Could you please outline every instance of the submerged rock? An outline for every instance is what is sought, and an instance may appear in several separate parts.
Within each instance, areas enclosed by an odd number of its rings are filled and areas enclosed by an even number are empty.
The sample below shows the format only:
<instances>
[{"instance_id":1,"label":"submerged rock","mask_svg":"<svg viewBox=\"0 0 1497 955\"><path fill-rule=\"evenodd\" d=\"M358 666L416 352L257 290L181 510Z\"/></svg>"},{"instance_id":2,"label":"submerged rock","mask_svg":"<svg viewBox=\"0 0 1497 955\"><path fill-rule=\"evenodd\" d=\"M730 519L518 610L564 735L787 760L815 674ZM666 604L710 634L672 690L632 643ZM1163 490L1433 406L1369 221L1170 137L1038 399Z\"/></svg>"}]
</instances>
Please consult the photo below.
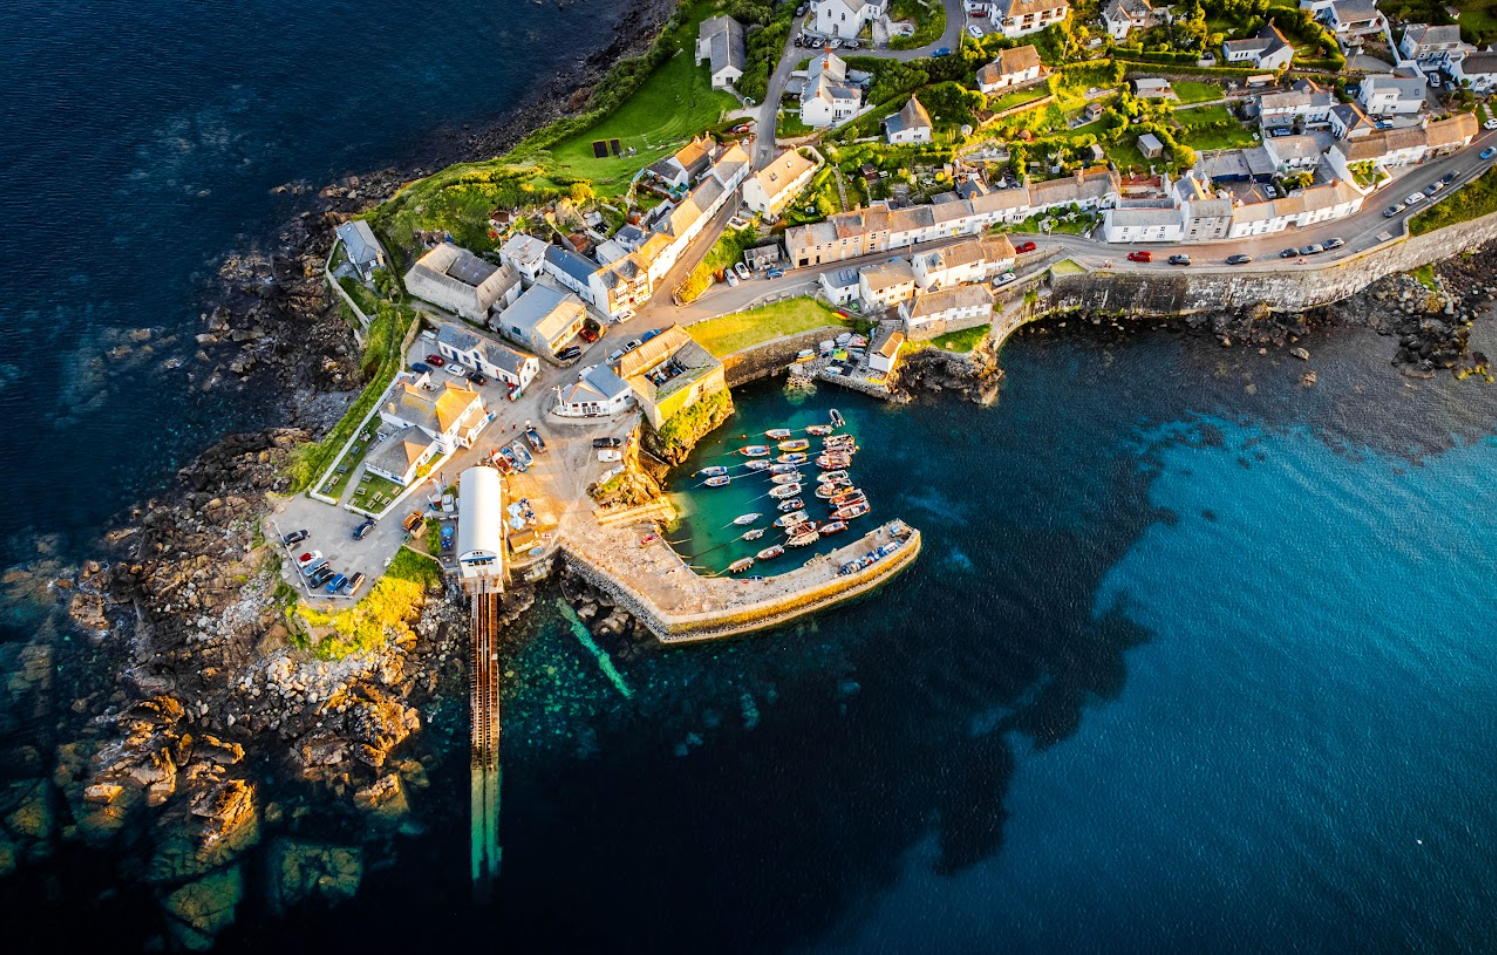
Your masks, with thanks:
<instances>
[{"instance_id":1,"label":"submerged rock","mask_svg":"<svg viewBox=\"0 0 1497 955\"><path fill-rule=\"evenodd\" d=\"M168 930L176 941L189 950L200 951L210 948L216 935L233 923L238 905L243 897L243 882L240 868L236 865L224 871L212 874L181 887L163 898L163 907L167 915Z\"/></svg>"},{"instance_id":2,"label":"submerged rock","mask_svg":"<svg viewBox=\"0 0 1497 955\"><path fill-rule=\"evenodd\" d=\"M352 898L358 890L364 870L363 852L359 848L286 839L280 839L272 846L268 871L267 900L272 910L279 914L309 899L316 898L330 905Z\"/></svg>"}]
</instances>

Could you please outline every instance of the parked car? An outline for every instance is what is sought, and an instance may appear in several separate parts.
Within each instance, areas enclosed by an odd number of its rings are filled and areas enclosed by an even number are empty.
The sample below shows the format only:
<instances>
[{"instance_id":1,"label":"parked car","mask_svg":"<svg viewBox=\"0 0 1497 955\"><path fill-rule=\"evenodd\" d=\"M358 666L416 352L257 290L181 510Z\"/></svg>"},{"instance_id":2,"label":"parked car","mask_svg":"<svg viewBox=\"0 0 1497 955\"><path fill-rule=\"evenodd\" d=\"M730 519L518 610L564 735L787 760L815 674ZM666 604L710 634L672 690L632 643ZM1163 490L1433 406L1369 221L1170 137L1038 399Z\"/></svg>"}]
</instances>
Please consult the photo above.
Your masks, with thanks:
<instances>
[{"instance_id":1,"label":"parked car","mask_svg":"<svg viewBox=\"0 0 1497 955\"><path fill-rule=\"evenodd\" d=\"M1405 210L1406 209L1406 205L1402 203L1396 203L1396 204L1386 209L1383 214L1385 218L1390 218Z\"/></svg>"},{"instance_id":2,"label":"parked car","mask_svg":"<svg viewBox=\"0 0 1497 955\"><path fill-rule=\"evenodd\" d=\"M1489 119L1482 124L1482 129L1491 130L1497 129L1497 119Z\"/></svg>"},{"instance_id":3,"label":"parked car","mask_svg":"<svg viewBox=\"0 0 1497 955\"><path fill-rule=\"evenodd\" d=\"M738 262L733 267L739 278L746 281L751 277L750 271L744 262Z\"/></svg>"},{"instance_id":4,"label":"parked car","mask_svg":"<svg viewBox=\"0 0 1497 955\"><path fill-rule=\"evenodd\" d=\"M985 33L980 28L974 24L970 24L966 27L966 31L969 36L974 39L981 39Z\"/></svg>"},{"instance_id":5,"label":"parked car","mask_svg":"<svg viewBox=\"0 0 1497 955\"><path fill-rule=\"evenodd\" d=\"M1005 286L1015 281L1017 277L1015 273L1011 271L1007 271L993 279L993 286L996 288Z\"/></svg>"},{"instance_id":6,"label":"parked car","mask_svg":"<svg viewBox=\"0 0 1497 955\"><path fill-rule=\"evenodd\" d=\"M1145 250L1139 250L1128 253L1127 260L1140 263L1148 263L1152 262L1152 252Z\"/></svg>"},{"instance_id":7,"label":"parked car","mask_svg":"<svg viewBox=\"0 0 1497 955\"><path fill-rule=\"evenodd\" d=\"M1489 146L1482 151L1479 155L1479 158L1483 160L1488 160L1497 155L1497 146Z\"/></svg>"},{"instance_id":8,"label":"parked car","mask_svg":"<svg viewBox=\"0 0 1497 955\"><path fill-rule=\"evenodd\" d=\"M1324 245L1327 250L1339 248L1345 245L1345 240L1339 237L1334 237L1327 240Z\"/></svg>"},{"instance_id":9,"label":"parked car","mask_svg":"<svg viewBox=\"0 0 1497 955\"><path fill-rule=\"evenodd\" d=\"M319 557L302 569L304 576L310 579L316 575L320 570L326 567L328 562L326 558Z\"/></svg>"},{"instance_id":10,"label":"parked car","mask_svg":"<svg viewBox=\"0 0 1497 955\"><path fill-rule=\"evenodd\" d=\"M1270 184L1265 185L1264 190L1266 197L1270 199L1278 198L1278 190L1276 186L1270 183Z\"/></svg>"},{"instance_id":11,"label":"parked car","mask_svg":"<svg viewBox=\"0 0 1497 955\"><path fill-rule=\"evenodd\" d=\"M425 362L436 367L441 367L445 365L445 360L441 355L435 354L430 354L425 357Z\"/></svg>"},{"instance_id":12,"label":"parked car","mask_svg":"<svg viewBox=\"0 0 1497 955\"><path fill-rule=\"evenodd\" d=\"M585 325L579 332L580 337L587 343L594 343L606 332L601 328L593 328Z\"/></svg>"},{"instance_id":13,"label":"parked car","mask_svg":"<svg viewBox=\"0 0 1497 955\"><path fill-rule=\"evenodd\" d=\"M416 362L411 365L411 370L419 374L429 374L434 371L433 367L421 362Z\"/></svg>"},{"instance_id":14,"label":"parked car","mask_svg":"<svg viewBox=\"0 0 1497 955\"><path fill-rule=\"evenodd\" d=\"M640 347L643 343L641 339L636 338L631 340L624 345L623 352L626 354Z\"/></svg>"},{"instance_id":15,"label":"parked car","mask_svg":"<svg viewBox=\"0 0 1497 955\"><path fill-rule=\"evenodd\" d=\"M1035 251L1037 247L1036 243L1032 241L1025 241L1015 245L1015 252L1018 254L1026 254Z\"/></svg>"},{"instance_id":16,"label":"parked car","mask_svg":"<svg viewBox=\"0 0 1497 955\"><path fill-rule=\"evenodd\" d=\"M354 540L363 540L373 530L376 525L376 521L372 518L366 520L357 526L353 533Z\"/></svg>"},{"instance_id":17,"label":"parked car","mask_svg":"<svg viewBox=\"0 0 1497 955\"><path fill-rule=\"evenodd\" d=\"M742 123L733 127L730 131L735 134L741 134L749 132L751 128L751 124L747 123Z\"/></svg>"},{"instance_id":18,"label":"parked car","mask_svg":"<svg viewBox=\"0 0 1497 955\"><path fill-rule=\"evenodd\" d=\"M465 366L458 363L453 363L445 368L448 374L456 378L466 378L472 371Z\"/></svg>"},{"instance_id":19,"label":"parked car","mask_svg":"<svg viewBox=\"0 0 1497 955\"><path fill-rule=\"evenodd\" d=\"M1225 260L1228 265L1241 265L1250 263L1253 260L1251 256L1244 254L1235 254L1230 256Z\"/></svg>"},{"instance_id":20,"label":"parked car","mask_svg":"<svg viewBox=\"0 0 1497 955\"><path fill-rule=\"evenodd\" d=\"M736 288L739 283L739 279L735 272L732 269L725 271L725 282L732 288Z\"/></svg>"},{"instance_id":21,"label":"parked car","mask_svg":"<svg viewBox=\"0 0 1497 955\"><path fill-rule=\"evenodd\" d=\"M325 588L325 592L330 595L335 595L344 587L348 580L346 576L341 574L337 574L328 581Z\"/></svg>"},{"instance_id":22,"label":"parked car","mask_svg":"<svg viewBox=\"0 0 1497 955\"><path fill-rule=\"evenodd\" d=\"M365 573L359 572L354 574L347 584L345 591L347 595L351 596L356 594L362 587L366 579Z\"/></svg>"},{"instance_id":23,"label":"parked car","mask_svg":"<svg viewBox=\"0 0 1497 955\"><path fill-rule=\"evenodd\" d=\"M595 438L592 442L593 449L615 449L622 446L622 442L620 438L614 437Z\"/></svg>"},{"instance_id":24,"label":"parked car","mask_svg":"<svg viewBox=\"0 0 1497 955\"><path fill-rule=\"evenodd\" d=\"M1435 182L1424 188L1424 194L1428 197L1432 197L1438 193L1443 187L1443 183Z\"/></svg>"},{"instance_id":25,"label":"parked car","mask_svg":"<svg viewBox=\"0 0 1497 955\"><path fill-rule=\"evenodd\" d=\"M324 565L317 570L308 580L309 587L316 588L323 586L326 582L334 577L336 572L331 567Z\"/></svg>"},{"instance_id":26,"label":"parked car","mask_svg":"<svg viewBox=\"0 0 1497 955\"><path fill-rule=\"evenodd\" d=\"M608 355L608 361L610 364L615 363L621 359L625 353L623 349L616 349Z\"/></svg>"},{"instance_id":27,"label":"parked car","mask_svg":"<svg viewBox=\"0 0 1497 955\"><path fill-rule=\"evenodd\" d=\"M1406 197L1404 201L1406 205L1413 205L1423 201L1425 197L1421 192L1415 192Z\"/></svg>"},{"instance_id":28,"label":"parked car","mask_svg":"<svg viewBox=\"0 0 1497 955\"><path fill-rule=\"evenodd\" d=\"M577 346L570 346L557 353L557 358L562 361L568 361L578 358L581 354L581 349Z\"/></svg>"},{"instance_id":29,"label":"parked car","mask_svg":"<svg viewBox=\"0 0 1497 955\"><path fill-rule=\"evenodd\" d=\"M1168 263L1175 266L1189 266L1191 263L1189 256L1185 254L1175 254L1168 257Z\"/></svg>"},{"instance_id":30,"label":"parked car","mask_svg":"<svg viewBox=\"0 0 1497 955\"><path fill-rule=\"evenodd\" d=\"M843 39L842 44L843 48L853 50L860 49L860 41L853 39Z\"/></svg>"},{"instance_id":31,"label":"parked car","mask_svg":"<svg viewBox=\"0 0 1497 955\"><path fill-rule=\"evenodd\" d=\"M1282 250L1279 254L1280 258L1293 258L1299 255L1298 249L1294 248L1287 248Z\"/></svg>"},{"instance_id":32,"label":"parked car","mask_svg":"<svg viewBox=\"0 0 1497 955\"><path fill-rule=\"evenodd\" d=\"M647 342L660 335L661 333L661 329L651 329L643 334L640 338L641 342Z\"/></svg>"},{"instance_id":33,"label":"parked car","mask_svg":"<svg viewBox=\"0 0 1497 955\"><path fill-rule=\"evenodd\" d=\"M477 386L485 386L489 384L489 379L484 375L476 371L469 373L467 377L469 382Z\"/></svg>"},{"instance_id":34,"label":"parked car","mask_svg":"<svg viewBox=\"0 0 1497 955\"><path fill-rule=\"evenodd\" d=\"M803 3L797 6L795 16L803 16L807 11L809 4Z\"/></svg>"},{"instance_id":35,"label":"parked car","mask_svg":"<svg viewBox=\"0 0 1497 955\"><path fill-rule=\"evenodd\" d=\"M1445 185L1449 185L1456 179L1456 172L1449 172L1443 176L1440 181Z\"/></svg>"},{"instance_id":36,"label":"parked car","mask_svg":"<svg viewBox=\"0 0 1497 955\"><path fill-rule=\"evenodd\" d=\"M1319 243L1315 243L1304 247L1300 249L1300 254L1304 256L1310 256L1319 254L1325 251L1325 247Z\"/></svg>"},{"instance_id":37,"label":"parked car","mask_svg":"<svg viewBox=\"0 0 1497 955\"><path fill-rule=\"evenodd\" d=\"M785 274L783 270L776 268L772 268L767 271L766 276L767 279L776 279L781 278Z\"/></svg>"},{"instance_id":38,"label":"parked car","mask_svg":"<svg viewBox=\"0 0 1497 955\"><path fill-rule=\"evenodd\" d=\"M932 58L937 58L946 57L952 55L952 50L947 47L940 47L932 53Z\"/></svg>"},{"instance_id":39,"label":"parked car","mask_svg":"<svg viewBox=\"0 0 1497 955\"><path fill-rule=\"evenodd\" d=\"M284 545L288 547L301 542L309 537L309 532L304 529L291 532L285 535L282 540Z\"/></svg>"},{"instance_id":40,"label":"parked car","mask_svg":"<svg viewBox=\"0 0 1497 955\"><path fill-rule=\"evenodd\" d=\"M314 550L309 552L304 553L297 558L297 568L304 569L323 557L320 551Z\"/></svg>"}]
</instances>

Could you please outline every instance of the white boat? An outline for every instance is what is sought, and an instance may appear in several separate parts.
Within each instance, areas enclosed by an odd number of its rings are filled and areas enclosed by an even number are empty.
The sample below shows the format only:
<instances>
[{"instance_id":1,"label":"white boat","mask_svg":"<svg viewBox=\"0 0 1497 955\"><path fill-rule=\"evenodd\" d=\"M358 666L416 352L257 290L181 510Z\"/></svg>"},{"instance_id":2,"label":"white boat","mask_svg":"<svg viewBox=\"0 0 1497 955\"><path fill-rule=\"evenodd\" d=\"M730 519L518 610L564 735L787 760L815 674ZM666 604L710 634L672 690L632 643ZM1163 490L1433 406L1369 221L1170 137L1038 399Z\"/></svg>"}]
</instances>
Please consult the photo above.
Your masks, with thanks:
<instances>
[{"instance_id":1,"label":"white boat","mask_svg":"<svg viewBox=\"0 0 1497 955\"><path fill-rule=\"evenodd\" d=\"M847 345L852 339L852 332L845 332L836 336L834 342L836 346L842 347Z\"/></svg>"},{"instance_id":2,"label":"white boat","mask_svg":"<svg viewBox=\"0 0 1497 955\"><path fill-rule=\"evenodd\" d=\"M817 483L833 483L848 480L848 473L846 470L841 469L837 470L829 471L817 476Z\"/></svg>"},{"instance_id":3,"label":"white boat","mask_svg":"<svg viewBox=\"0 0 1497 955\"><path fill-rule=\"evenodd\" d=\"M800 483L801 475L798 471L789 473L777 474L771 475L771 481L775 484L780 485L796 483Z\"/></svg>"},{"instance_id":4,"label":"white boat","mask_svg":"<svg viewBox=\"0 0 1497 955\"><path fill-rule=\"evenodd\" d=\"M860 502L866 502L866 496L860 489L852 488L843 491L832 498L832 504L837 507L842 507Z\"/></svg>"},{"instance_id":5,"label":"white boat","mask_svg":"<svg viewBox=\"0 0 1497 955\"><path fill-rule=\"evenodd\" d=\"M741 526L747 526L752 524L760 518L763 514L755 512L742 515L734 519L733 524Z\"/></svg>"},{"instance_id":6,"label":"white boat","mask_svg":"<svg viewBox=\"0 0 1497 955\"><path fill-rule=\"evenodd\" d=\"M752 541L761 538L765 532L765 528L757 528L745 532L742 536L742 540Z\"/></svg>"},{"instance_id":7,"label":"white boat","mask_svg":"<svg viewBox=\"0 0 1497 955\"><path fill-rule=\"evenodd\" d=\"M756 556L757 560L768 560L782 555L785 551L783 545L774 545L758 552Z\"/></svg>"},{"instance_id":8,"label":"white boat","mask_svg":"<svg viewBox=\"0 0 1497 955\"><path fill-rule=\"evenodd\" d=\"M780 502L778 506L778 510L783 513L799 510L804 507L804 501L800 498L794 498Z\"/></svg>"},{"instance_id":9,"label":"white boat","mask_svg":"<svg viewBox=\"0 0 1497 955\"><path fill-rule=\"evenodd\" d=\"M740 449L738 453L744 456L751 457L766 457L770 454L770 450L767 446L761 445L751 445Z\"/></svg>"},{"instance_id":10,"label":"white boat","mask_svg":"<svg viewBox=\"0 0 1497 955\"><path fill-rule=\"evenodd\" d=\"M802 452L791 452L782 454L778 456L777 461L782 464L793 465L799 465L805 463L807 459L806 453Z\"/></svg>"},{"instance_id":11,"label":"white boat","mask_svg":"<svg viewBox=\"0 0 1497 955\"><path fill-rule=\"evenodd\" d=\"M833 433L835 429L830 425L811 425L805 429L808 435L815 437L824 437Z\"/></svg>"},{"instance_id":12,"label":"white boat","mask_svg":"<svg viewBox=\"0 0 1497 955\"><path fill-rule=\"evenodd\" d=\"M834 408L830 410L829 415L831 423L835 428L842 428L846 424L845 420L838 410Z\"/></svg>"},{"instance_id":13,"label":"white boat","mask_svg":"<svg viewBox=\"0 0 1497 955\"><path fill-rule=\"evenodd\" d=\"M732 482L730 477L724 475L709 478L704 484L708 487L721 487L729 485Z\"/></svg>"},{"instance_id":14,"label":"white boat","mask_svg":"<svg viewBox=\"0 0 1497 955\"><path fill-rule=\"evenodd\" d=\"M847 524L841 520L833 521L821 527L819 533L823 535L830 535L841 532L847 529Z\"/></svg>"},{"instance_id":15,"label":"white boat","mask_svg":"<svg viewBox=\"0 0 1497 955\"><path fill-rule=\"evenodd\" d=\"M842 494L845 493L846 487L839 483L826 483L818 486L815 492L817 498L829 501Z\"/></svg>"},{"instance_id":16,"label":"white boat","mask_svg":"<svg viewBox=\"0 0 1497 955\"><path fill-rule=\"evenodd\" d=\"M709 477L725 475L728 473L728 468L724 466L713 466L702 469L698 472L698 476Z\"/></svg>"},{"instance_id":17,"label":"white boat","mask_svg":"<svg viewBox=\"0 0 1497 955\"><path fill-rule=\"evenodd\" d=\"M747 461L742 466L751 471L761 471L772 467L770 460L763 458Z\"/></svg>"},{"instance_id":18,"label":"white boat","mask_svg":"<svg viewBox=\"0 0 1497 955\"><path fill-rule=\"evenodd\" d=\"M794 464L777 464L768 465L771 473L776 474L796 473L799 467Z\"/></svg>"},{"instance_id":19,"label":"white boat","mask_svg":"<svg viewBox=\"0 0 1497 955\"><path fill-rule=\"evenodd\" d=\"M781 516L774 521L775 526L783 528L790 528L807 520L808 516L805 511L797 511L792 513Z\"/></svg>"},{"instance_id":20,"label":"white boat","mask_svg":"<svg viewBox=\"0 0 1497 955\"><path fill-rule=\"evenodd\" d=\"M788 484L773 487L769 492L770 496L780 500L792 498L799 495L801 491L801 485L797 484Z\"/></svg>"},{"instance_id":21,"label":"white boat","mask_svg":"<svg viewBox=\"0 0 1497 955\"><path fill-rule=\"evenodd\" d=\"M732 573L739 573L750 569L754 563L754 558L744 558L731 563L728 569Z\"/></svg>"},{"instance_id":22,"label":"white boat","mask_svg":"<svg viewBox=\"0 0 1497 955\"><path fill-rule=\"evenodd\" d=\"M813 529L813 530L793 536L787 541L787 545L791 547L801 547L808 546L815 543L819 538L819 533Z\"/></svg>"},{"instance_id":23,"label":"white boat","mask_svg":"<svg viewBox=\"0 0 1497 955\"><path fill-rule=\"evenodd\" d=\"M866 501L863 501L840 508L833 513L833 517L838 520L847 521L867 514L870 509Z\"/></svg>"},{"instance_id":24,"label":"white boat","mask_svg":"<svg viewBox=\"0 0 1497 955\"><path fill-rule=\"evenodd\" d=\"M824 470L832 470L845 469L851 465L850 455L843 452L827 452L816 459L817 465Z\"/></svg>"},{"instance_id":25,"label":"white boat","mask_svg":"<svg viewBox=\"0 0 1497 955\"><path fill-rule=\"evenodd\" d=\"M793 433L791 429L785 428L778 428L776 429L771 429L765 432L765 436L772 440L789 439Z\"/></svg>"}]
</instances>

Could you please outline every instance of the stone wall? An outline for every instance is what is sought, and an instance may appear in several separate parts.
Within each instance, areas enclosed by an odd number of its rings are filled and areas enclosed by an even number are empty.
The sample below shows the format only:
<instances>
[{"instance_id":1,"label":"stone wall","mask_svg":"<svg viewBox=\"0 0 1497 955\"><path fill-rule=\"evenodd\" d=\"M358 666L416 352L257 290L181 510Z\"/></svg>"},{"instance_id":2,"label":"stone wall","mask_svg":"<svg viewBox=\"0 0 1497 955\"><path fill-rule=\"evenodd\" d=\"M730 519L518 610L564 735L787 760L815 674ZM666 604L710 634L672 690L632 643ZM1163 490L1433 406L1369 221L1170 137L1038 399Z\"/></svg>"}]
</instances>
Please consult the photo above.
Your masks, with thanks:
<instances>
[{"instance_id":1,"label":"stone wall","mask_svg":"<svg viewBox=\"0 0 1497 955\"><path fill-rule=\"evenodd\" d=\"M827 326L805 332L777 339L725 356L723 360L726 383L731 389L757 379L775 374L793 363L799 351L808 348L815 350L820 341L834 338L848 329L840 326Z\"/></svg>"},{"instance_id":2,"label":"stone wall","mask_svg":"<svg viewBox=\"0 0 1497 955\"><path fill-rule=\"evenodd\" d=\"M906 324L904 329L908 339L912 341L925 341L952 332L961 331L993 323L995 316L991 312L956 320L939 320L922 323L912 327Z\"/></svg>"},{"instance_id":3,"label":"stone wall","mask_svg":"<svg viewBox=\"0 0 1497 955\"><path fill-rule=\"evenodd\" d=\"M1264 305L1276 311L1302 311L1339 301L1383 278L1446 259L1497 238L1497 213L1421 236L1394 240L1374 249L1312 269L1275 270L1267 259L1241 271L1116 272L1052 275L1046 311L1084 309L1136 314L1175 315ZM1294 242L1293 232L1283 234L1286 248Z\"/></svg>"}]
</instances>

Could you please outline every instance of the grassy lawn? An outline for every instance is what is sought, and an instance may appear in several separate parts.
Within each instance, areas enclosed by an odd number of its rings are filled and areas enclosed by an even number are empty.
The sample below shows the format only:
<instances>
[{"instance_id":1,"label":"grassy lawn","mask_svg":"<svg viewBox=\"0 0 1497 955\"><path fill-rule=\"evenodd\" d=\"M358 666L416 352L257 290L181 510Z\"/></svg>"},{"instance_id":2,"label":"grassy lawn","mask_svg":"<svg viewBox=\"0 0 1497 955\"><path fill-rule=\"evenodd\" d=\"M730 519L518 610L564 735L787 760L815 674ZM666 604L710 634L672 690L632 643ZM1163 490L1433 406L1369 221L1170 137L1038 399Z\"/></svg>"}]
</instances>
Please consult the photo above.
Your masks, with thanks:
<instances>
[{"instance_id":1,"label":"grassy lawn","mask_svg":"<svg viewBox=\"0 0 1497 955\"><path fill-rule=\"evenodd\" d=\"M371 421L359 441L350 447L347 453L334 462L318 491L327 496L340 500L352 477L364 459L374 447L378 421Z\"/></svg>"},{"instance_id":2,"label":"grassy lawn","mask_svg":"<svg viewBox=\"0 0 1497 955\"><path fill-rule=\"evenodd\" d=\"M1239 126L1234 126L1226 129L1192 129L1187 127L1178 138L1185 144L1199 151L1240 148L1249 148L1258 144L1251 133Z\"/></svg>"},{"instance_id":3,"label":"grassy lawn","mask_svg":"<svg viewBox=\"0 0 1497 955\"><path fill-rule=\"evenodd\" d=\"M827 326L848 325L848 321L837 315L831 307L811 298L796 298L735 314L722 316L691 325L687 330L695 340L715 356L721 357L777 338Z\"/></svg>"},{"instance_id":4,"label":"grassy lawn","mask_svg":"<svg viewBox=\"0 0 1497 955\"><path fill-rule=\"evenodd\" d=\"M1147 169L1150 163L1136 148L1133 136L1121 142L1113 143L1102 142L1102 146L1107 157L1120 170L1126 170L1133 167L1142 170Z\"/></svg>"},{"instance_id":5,"label":"grassy lawn","mask_svg":"<svg viewBox=\"0 0 1497 955\"><path fill-rule=\"evenodd\" d=\"M1174 118L1179 125L1187 129L1227 122L1235 122L1227 108L1221 105L1213 105L1179 110L1174 113Z\"/></svg>"},{"instance_id":6,"label":"grassy lawn","mask_svg":"<svg viewBox=\"0 0 1497 955\"><path fill-rule=\"evenodd\" d=\"M592 179L600 197L623 194L636 171L667 155L708 126L717 122L724 111L738 108L737 100L729 93L711 88L707 66L693 64L694 45L700 21L714 13L711 1L693 4L688 20L672 38L680 51L655 71L630 99L596 126L561 141L552 147L550 168L568 175ZM595 159L592 142L617 138L638 154Z\"/></svg>"},{"instance_id":7,"label":"grassy lawn","mask_svg":"<svg viewBox=\"0 0 1497 955\"><path fill-rule=\"evenodd\" d=\"M1448 197L1413 216L1409 221L1410 232L1414 235L1419 235L1461 222L1480 217L1497 211L1497 167L1493 167L1460 190L1458 199Z\"/></svg>"},{"instance_id":8,"label":"grassy lawn","mask_svg":"<svg viewBox=\"0 0 1497 955\"><path fill-rule=\"evenodd\" d=\"M929 345L944 350L957 353L970 353L991 329L991 324L985 324L977 327L961 331L947 333L936 337L930 340Z\"/></svg>"},{"instance_id":9,"label":"grassy lawn","mask_svg":"<svg viewBox=\"0 0 1497 955\"><path fill-rule=\"evenodd\" d=\"M1056 275L1083 274L1086 270L1072 259L1066 259L1056 263L1051 266L1051 272Z\"/></svg>"},{"instance_id":10,"label":"grassy lawn","mask_svg":"<svg viewBox=\"0 0 1497 955\"><path fill-rule=\"evenodd\" d=\"M798 112L787 107L779 113L777 133L777 138L796 138L808 135L814 132L813 128L802 122Z\"/></svg>"},{"instance_id":11,"label":"grassy lawn","mask_svg":"<svg viewBox=\"0 0 1497 955\"><path fill-rule=\"evenodd\" d=\"M999 112L1044 98L1050 94L1041 86L1017 90L989 99L988 108L994 112Z\"/></svg>"},{"instance_id":12,"label":"grassy lawn","mask_svg":"<svg viewBox=\"0 0 1497 955\"><path fill-rule=\"evenodd\" d=\"M1181 104L1189 104L1214 100L1222 98L1224 94L1222 88L1216 84L1203 82L1181 81L1172 84Z\"/></svg>"},{"instance_id":13,"label":"grassy lawn","mask_svg":"<svg viewBox=\"0 0 1497 955\"><path fill-rule=\"evenodd\" d=\"M914 20L916 27L914 35L906 38L897 37L890 40L890 49L913 49L933 43L941 37L946 27L946 13L940 0L893 0L889 9L890 20Z\"/></svg>"},{"instance_id":14,"label":"grassy lawn","mask_svg":"<svg viewBox=\"0 0 1497 955\"><path fill-rule=\"evenodd\" d=\"M303 604L297 606L295 612L300 621L318 630L315 654L322 659L340 659L352 653L378 648L391 639L415 638L410 626L423 606L427 591L441 582L441 570L437 562L402 547L383 575L360 601L351 607L330 613L313 609Z\"/></svg>"},{"instance_id":15,"label":"grassy lawn","mask_svg":"<svg viewBox=\"0 0 1497 955\"><path fill-rule=\"evenodd\" d=\"M379 513L397 496L405 490L401 486L385 478L365 472L350 501L353 506L372 513Z\"/></svg>"}]
</instances>

